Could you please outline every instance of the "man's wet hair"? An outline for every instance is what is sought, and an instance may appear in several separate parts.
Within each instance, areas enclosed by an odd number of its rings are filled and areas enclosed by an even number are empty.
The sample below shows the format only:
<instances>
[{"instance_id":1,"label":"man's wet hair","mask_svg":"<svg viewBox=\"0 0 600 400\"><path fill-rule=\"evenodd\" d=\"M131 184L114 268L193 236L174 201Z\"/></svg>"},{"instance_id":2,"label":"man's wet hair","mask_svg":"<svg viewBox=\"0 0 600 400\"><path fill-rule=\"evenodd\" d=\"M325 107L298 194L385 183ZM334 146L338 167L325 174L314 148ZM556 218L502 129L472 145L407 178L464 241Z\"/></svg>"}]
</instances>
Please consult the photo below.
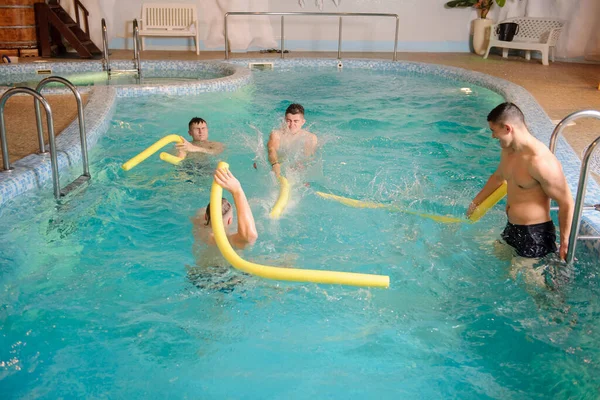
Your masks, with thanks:
<instances>
[{"instance_id":1,"label":"man's wet hair","mask_svg":"<svg viewBox=\"0 0 600 400\"><path fill-rule=\"evenodd\" d=\"M189 129L191 129L193 124L198 124L203 123L207 124L205 120L203 118L197 117L195 117L191 119L188 125Z\"/></svg>"},{"instance_id":2,"label":"man's wet hair","mask_svg":"<svg viewBox=\"0 0 600 400\"><path fill-rule=\"evenodd\" d=\"M497 124L504 124L508 122L518 122L525 125L525 119L523 113L514 103L506 102L501 104L496 107L489 113L487 117L487 121Z\"/></svg>"},{"instance_id":3,"label":"man's wet hair","mask_svg":"<svg viewBox=\"0 0 600 400\"><path fill-rule=\"evenodd\" d=\"M294 103L287 107L285 114L290 114L294 115L301 114L303 117L305 113L304 107L302 105L295 103Z\"/></svg>"},{"instance_id":4,"label":"man's wet hair","mask_svg":"<svg viewBox=\"0 0 600 400\"><path fill-rule=\"evenodd\" d=\"M222 217L226 217L224 216L232 209L232 205L231 204L227 199L223 198L222 199ZM206 219L205 226L209 225L211 221L210 212L210 203L209 203L206 208Z\"/></svg>"}]
</instances>

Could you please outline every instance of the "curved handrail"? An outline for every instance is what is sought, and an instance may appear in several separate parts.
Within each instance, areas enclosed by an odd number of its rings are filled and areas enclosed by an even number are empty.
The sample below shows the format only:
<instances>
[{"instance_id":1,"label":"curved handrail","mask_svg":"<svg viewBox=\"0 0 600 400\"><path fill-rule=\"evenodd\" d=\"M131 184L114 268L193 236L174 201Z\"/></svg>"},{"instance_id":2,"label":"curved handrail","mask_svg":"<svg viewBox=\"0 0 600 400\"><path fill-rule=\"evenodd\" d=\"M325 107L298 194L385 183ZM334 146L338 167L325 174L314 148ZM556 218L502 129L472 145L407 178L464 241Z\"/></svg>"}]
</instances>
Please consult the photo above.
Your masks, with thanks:
<instances>
[{"instance_id":1,"label":"curved handrail","mask_svg":"<svg viewBox=\"0 0 600 400\"><path fill-rule=\"evenodd\" d=\"M600 136L589 145L582 159L582 165L580 173L573 217L569 239L566 263L572 263L575 257L575 251L581 223L581 218L587 185L589 161L597 145L600 141ZM584 110L572 113L559 122L552 133L549 146L550 150L554 153L556 148L556 144L559 136L568 123L581 118L591 118L600 119L600 112L595 110Z\"/></svg>"},{"instance_id":2,"label":"curved handrail","mask_svg":"<svg viewBox=\"0 0 600 400\"><path fill-rule=\"evenodd\" d=\"M284 16L339 16L338 48L338 59L341 59L342 27L342 17L393 17L396 19L394 44L393 61L397 61L397 50L399 26L399 15L391 13L351 13L311 12L226 12L224 15L224 28L225 50L225 59L228 60L230 51L228 37L228 16L281 16L281 58L284 59Z\"/></svg>"},{"instance_id":3,"label":"curved handrail","mask_svg":"<svg viewBox=\"0 0 600 400\"><path fill-rule=\"evenodd\" d=\"M138 74L141 78L141 68L139 48L140 47L139 30L137 19L133 19L133 36L134 58L134 68L138 70Z\"/></svg>"},{"instance_id":4,"label":"curved handrail","mask_svg":"<svg viewBox=\"0 0 600 400\"><path fill-rule=\"evenodd\" d=\"M83 102L80 94L72 83L68 80L64 78L56 76L51 76L40 81L35 90L41 94L42 89L48 84L54 82L61 83L71 90L76 98L78 113L78 118L80 135L83 170L83 175L89 177L90 177L88 160L87 145ZM38 131L40 135L43 135L39 103L36 97L34 100L34 105Z\"/></svg>"},{"instance_id":5,"label":"curved handrail","mask_svg":"<svg viewBox=\"0 0 600 400\"><path fill-rule=\"evenodd\" d=\"M19 94L28 94L32 96L44 106L46 113L50 150L54 194L56 199L60 198L60 188L58 172L58 166L55 141L52 113L50 105L42 95L33 89L24 87L17 87L7 90L0 98L0 138L3 160L3 165L5 172L13 169L10 165L8 153L4 115L4 108L7 100L14 95Z\"/></svg>"},{"instance_id":6,"label":"curved handrail","mask_svg":"<svg viewBox=\"0 0 600 400\"><path fill-rule=\"evenodd\" d=\"M102 27L102 31L103 53L103 64L104 70L108 71L109 76L111 71L110 64L108 48L107 28L106 23L104 18L102 18L101 23Z\"/></svg>"}]
</instances>

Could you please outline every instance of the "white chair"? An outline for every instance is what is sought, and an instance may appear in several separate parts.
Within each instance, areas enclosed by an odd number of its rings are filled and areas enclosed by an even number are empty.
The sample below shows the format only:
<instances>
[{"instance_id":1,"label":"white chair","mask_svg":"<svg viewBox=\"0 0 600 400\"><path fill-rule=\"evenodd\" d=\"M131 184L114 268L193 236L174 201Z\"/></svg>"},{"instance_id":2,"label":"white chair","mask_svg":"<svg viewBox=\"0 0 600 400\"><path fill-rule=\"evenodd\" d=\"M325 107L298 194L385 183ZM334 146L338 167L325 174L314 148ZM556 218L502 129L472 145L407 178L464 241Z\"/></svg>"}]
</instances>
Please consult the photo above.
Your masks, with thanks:
<instances>
[{"instance_id":1,"label":"white chair","mask_svg":"<svg viewBox=\"0 0 600 400\"><path fill-rule=\"evenodd\" d=\"M499 40L496 32L497 24L491 26L491 30L489 44L486 52L483 58L487 58L492 47L499 47L503 48L503 57L507 59L508 53L508 49L517 49L526 50L525 59L530 60L531 50L540 51L542 55L542 65L549 65L548 58L549 51L552 51L551 57L554 63L554 49L564 23L563 20L547 18L521 17L506 19L498 24L512 22L519 24L519 29L512 42Z\"/></svg>"},{"instance_id":2,"label":"white chair","mask_svg":"<svg viewBox=\"0 0 600 400\"><path fill-rule=\"evenodd\" d=\"M141 49L144 50L145 44L144 37L149 36L172 37L193 37L195 42L196 50L196 54L199 54L199 27L196 6L192 4L180 3L146 3L142 5L141 25L139 32L141 40Z\"/></svg>"}]
</instances>

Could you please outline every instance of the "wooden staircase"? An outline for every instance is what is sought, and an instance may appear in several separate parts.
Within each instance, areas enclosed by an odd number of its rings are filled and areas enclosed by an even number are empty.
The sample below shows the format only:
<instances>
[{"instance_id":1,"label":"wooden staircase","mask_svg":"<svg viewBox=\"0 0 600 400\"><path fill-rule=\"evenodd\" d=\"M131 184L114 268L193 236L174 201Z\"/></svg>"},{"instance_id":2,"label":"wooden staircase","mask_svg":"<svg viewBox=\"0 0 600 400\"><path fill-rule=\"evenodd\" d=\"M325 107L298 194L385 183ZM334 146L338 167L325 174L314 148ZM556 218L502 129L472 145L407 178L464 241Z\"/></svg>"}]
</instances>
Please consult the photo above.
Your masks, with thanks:
<instances>
[{"instance_id":1,"label":"wooden staircase","mask_svg":"<svg viewBox=\"0 0 600 400\"><path fill-rule=\"evenodd\" d=\"M56 46L55 52L58 56L67 52L62 40L64 38L82 58L91 58L102 55L102 51L91 41L89 34L88 18L89 13L79 0L74 0L76 20L73 20L67 11L63 9L57 0L50 0L46 3L37 3L34 5L35 9L36 23L38 31L38 38L40 42L40 51L42 57L52 57L52 45ZM83 12L84 18L84 29L82 29L80 22L80 12Z\"/></svg>"}]
</instances>

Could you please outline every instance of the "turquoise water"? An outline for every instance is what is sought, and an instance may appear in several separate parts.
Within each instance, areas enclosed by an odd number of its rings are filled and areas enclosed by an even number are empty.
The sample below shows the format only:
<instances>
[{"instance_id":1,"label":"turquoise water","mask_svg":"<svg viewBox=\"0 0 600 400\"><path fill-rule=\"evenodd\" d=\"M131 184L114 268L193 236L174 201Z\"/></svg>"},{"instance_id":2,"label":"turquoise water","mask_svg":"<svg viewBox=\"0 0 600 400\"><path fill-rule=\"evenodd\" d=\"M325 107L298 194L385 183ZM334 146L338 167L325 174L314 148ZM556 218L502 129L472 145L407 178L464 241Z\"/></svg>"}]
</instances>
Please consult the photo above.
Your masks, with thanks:
<instances>
[{"instance_id":1,"label":"turquoise water","mask_svg":"<svg viewBox=\"0 0 600 400\"><path fill-rule=\"evenodd\" d=\"M180 82L194 82L202 80L215 79L225 76L223 72L207 70L183 71L163 71L143 70L141 79L137 78L137 73L114 71L108 80L106 72L88 72L67 74L53 73L56 75L64 77L77 86L94 86L117 85L148 84L160 84ZM0 79L0 85L9 86L25 86L35 88L40 81L51 75L26 73L11 75ZM51 83L47 86L61 86L63 85Z\"/></svg>"},{"instance_id":2,"label":"turquoise water","mask_svg":"<svg viewBox=\"0 0 600 400\"><path fill-rule=\"evenodd\" d=\"M581 247L571 281L553 292L530 284L520 275L511 279L509 261L498 260L492 246L506 222L500 205L476 225L446 225L415 216L381 210L353 209L314 195L318 190L363 200L393 203L411 210L460 216L497 164L500 150L490 136L484 117L502 98L486 89L434 77L350 69L284 70L255 72L254 84L237 92L183 97L158 97L120 100L109 132L91 152L93 183L85 190L57 206L50 190L13 201L1 209L0 256L0 387L4 398L456 398L597 398L599 358L597 261ZM190 217L208 202L212 170L220 158L226 160L244 187L256 219L259 238L255 246L243 252L243 257L259 263L390 275L388 290L268 281L231 270L226 276L206 277L197 286L188 278L186 266L195 264ZM284 171L292 184L292 200L281 221L267 218L278 192L264 149L270 130L278 125L289 102L305 104L308 129L317 134L322 145L314 161L303 171ZM193 115L208 119L211 139L227 144L223 156L173 167L154 156L127 173L119 165L170 132L184 134ZM241 282L224 290L217 282L233 278Z\"/></svg>"}]
</instances>

